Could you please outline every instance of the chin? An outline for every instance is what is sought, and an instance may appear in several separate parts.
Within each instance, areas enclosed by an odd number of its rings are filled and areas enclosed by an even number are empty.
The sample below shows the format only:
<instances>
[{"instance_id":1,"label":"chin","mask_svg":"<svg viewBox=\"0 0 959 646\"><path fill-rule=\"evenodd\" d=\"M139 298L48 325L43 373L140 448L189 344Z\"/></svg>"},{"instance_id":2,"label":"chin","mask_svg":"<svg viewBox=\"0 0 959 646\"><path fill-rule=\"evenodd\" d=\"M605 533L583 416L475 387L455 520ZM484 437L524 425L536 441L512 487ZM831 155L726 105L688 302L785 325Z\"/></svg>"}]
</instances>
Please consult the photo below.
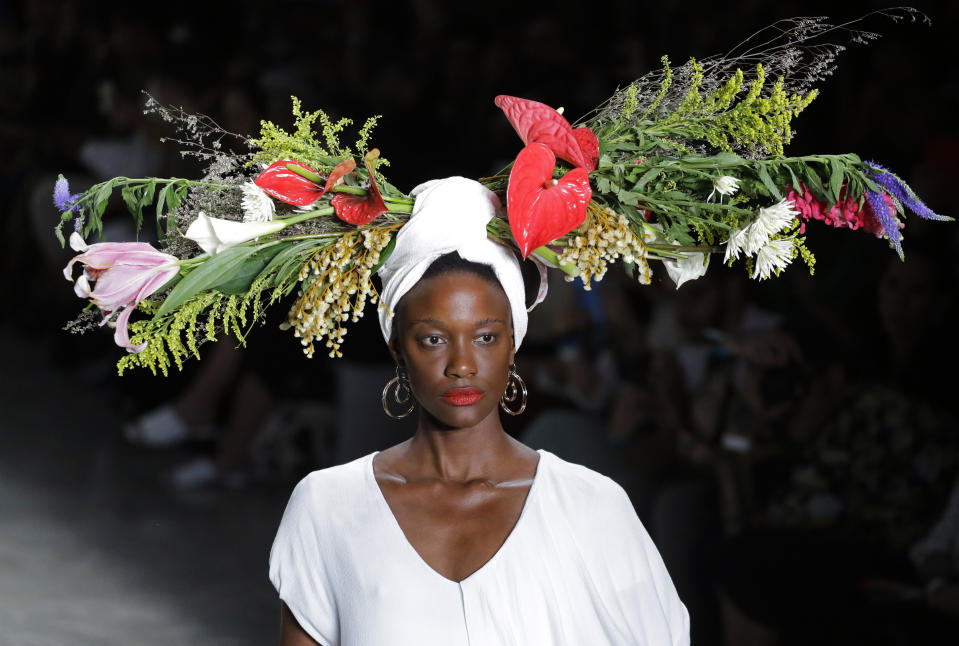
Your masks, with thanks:
<instances>
[{"instance_id":1,"label":"chin","mask_svg":"<svg viewBox=\"0 0 959 646\"><path fill-rule=\"evenodd\" d=\"M455 406L442 401L429 407L421 406L422 414L431 422L443 430L455 430L475 427L492 418L499 422L498 409L498 400L493 401L491 406L488 401L490 396L488 394L476 404L465 406Z\"/></svg>"}]
</instances>

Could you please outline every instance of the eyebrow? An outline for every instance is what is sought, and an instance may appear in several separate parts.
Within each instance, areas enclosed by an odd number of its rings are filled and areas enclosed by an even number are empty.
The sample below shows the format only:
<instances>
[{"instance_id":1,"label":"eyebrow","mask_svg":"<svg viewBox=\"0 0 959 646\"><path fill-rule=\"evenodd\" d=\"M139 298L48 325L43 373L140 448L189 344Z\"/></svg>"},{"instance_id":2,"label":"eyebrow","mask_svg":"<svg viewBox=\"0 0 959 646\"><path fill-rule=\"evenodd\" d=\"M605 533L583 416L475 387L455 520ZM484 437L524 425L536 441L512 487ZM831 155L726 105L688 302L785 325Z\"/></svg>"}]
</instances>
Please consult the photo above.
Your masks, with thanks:
<instances>
[{"instance_id":1,"label":"eyebrow","mask_svg":"<svg viewBox=\"0 0 959 646\"><path fill-rule=\"evenodd\" d=\"M444 323L437 319L430 317L415 319L409 322L410 325L420 324L441 325ZM488 325L494 323L506 324L505 320L498 318L490 317L477 321L474 325L477 327Z\"/></svg>"},{"instance_id":2,"label":"eyebrow","mask_svg":"<svg viewBox=\"0 0 959 646\"><path fill-rule=\"evenodd\" d=\"M507 323L502 319L490 317L476 322L475 325L479 327L487 325L494 323L499 323L504 325Z\"/></svg>"}]
</instances>

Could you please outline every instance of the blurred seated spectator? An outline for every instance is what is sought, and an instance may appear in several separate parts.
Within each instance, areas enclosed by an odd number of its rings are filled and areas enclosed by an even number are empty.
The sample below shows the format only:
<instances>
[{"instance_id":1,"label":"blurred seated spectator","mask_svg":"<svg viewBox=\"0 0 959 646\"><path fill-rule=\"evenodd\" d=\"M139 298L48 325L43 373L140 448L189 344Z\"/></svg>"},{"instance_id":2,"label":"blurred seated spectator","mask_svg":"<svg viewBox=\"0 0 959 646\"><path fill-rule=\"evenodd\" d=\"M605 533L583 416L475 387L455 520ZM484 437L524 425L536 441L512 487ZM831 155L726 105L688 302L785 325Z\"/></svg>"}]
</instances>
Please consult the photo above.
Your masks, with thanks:
<instances>
[{"instance_id":1,"label":"blurred seated spectator","mask_svg":"<svg viewBox=\"0 0 959 646\"><path fill-rule=\"evenodd\" d=\"M957 347L950 333L955 320L954 275L938 262L948 256L929 248L915 235L906 264L894 257L882 268L875 292L875 315L863 314L863 319L881 323L872 327L855 320L845 322L862 330L871 356L864 357L826 338L807 337L804 342L827 347L817 360L781 373L758 372L749 379L751 393L730 423L751 430L738 447L728 446L737 466L723 474L732 481L740 519L713 555L724 604L724 621L730 643L809 644L888 644L941 643L920 641L917 632L886 630L885 611L874 603L877 587L866 583L875 580L908 581L914 568L906 557L909 546L926 533L943 507L959 463L955 409L946 380L936 379L937 367L954 357Z\"/></svg>"},{"instance_id":2,"label":"blurred seated spectator","mask_svg":"<svg viewBox=\"0 0 959 646\"><path fill-rule=\"evenodd\" d=\"M245 486L255 475L278 475L293 477L323 465L331 458L334 392L329 360L305 358L295 338L270 324L278 314L274 313L262 329L252 330L247 347L236 347L233 338L224 338L207 348L192 377L174 397L128 421L123 428L124 437L131 443L150 448L160 448L189 443L213 443L213 448L174 467L167 475L168 484L179 490L224 486L230 488ZM293 434L305 432L306 438L294 439Z\"/></svg>"}]
</instances>

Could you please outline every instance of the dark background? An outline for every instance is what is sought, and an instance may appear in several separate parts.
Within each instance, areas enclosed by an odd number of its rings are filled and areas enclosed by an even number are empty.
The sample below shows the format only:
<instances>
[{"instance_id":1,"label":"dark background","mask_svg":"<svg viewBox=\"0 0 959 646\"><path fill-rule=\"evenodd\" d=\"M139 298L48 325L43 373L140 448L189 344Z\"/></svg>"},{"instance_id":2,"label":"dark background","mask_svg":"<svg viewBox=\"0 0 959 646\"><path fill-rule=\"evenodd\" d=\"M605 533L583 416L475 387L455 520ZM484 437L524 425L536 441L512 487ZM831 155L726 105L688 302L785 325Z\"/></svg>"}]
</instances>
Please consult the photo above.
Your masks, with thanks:
<instances>
[{"instance_id":1,"label":"dark background","mask_svg":"<svg viewBox=\"0 0 959 646\"><path fill-rule=\"evenodd\" d=\"M140 141L150 176L192 175L198 170L158 140L169 133L158 118L142 115L143 89L161 101L211 116L228 130L255 135L260 117L290 127L290 94L301 98L305 107L352 118L358 127L368 115L383 114L372 141L391 162L386 175L405 192L427 178L459 174L475 178L504 167L521 143L492 101L496 94L512 94L564 107L572 119L602 102L614 89L658 66L664 53L675 63L719 53L775 20L791 16L827 14L840 23L884 5L868 2L626 2L472 3L335 1L126 3L34 0L0 5L0 191L4 204L0 234L4 404L0 422L0 480L9 485L0 502L0 522L11 528L0 535L0 569L8 566L12 576L0 579L0 642L6 620L23 643L194 643L253 644L272 638L276 604L265 580L266 551L288 491L286 484L230 498L177 499L155 486L153 475L167 459L128 451L116 441L120 420L175 393L184 375L163 379L138 374L120 381L110 371L118 352L106 332L77 337L60 330L81 306L59 272L71 254L57 246L51 230L58 216L48 197L58 172L70 177L74 192L104 178L82 155L90 143ZM933 25L871 17L861 28L885 34L879 41L843 52L837 73L819 85L822 95L797 119L790 154L855 152L899 172L936 212L955 215L953 191L957 175L959 94L954 65L956 3L920 3ZM820 260L813 289L864 335L870 334L873 280L890 253L885 244L860 233L811 229L807 241ZM386 358L370 315L347 339L343 352L358 360ZM757 300L788 314L789 295L773 280L749 286ZM945 224L933 234L945 270L954 273L955 228ZM120 583L101 584L114 557ZM127 231L119 208L112 235ZM101 581L84 595L86 581ZM910 228L903 243L909 258ZM84 619L64 621L74 611Z\"/></svg>"}]
</instances>

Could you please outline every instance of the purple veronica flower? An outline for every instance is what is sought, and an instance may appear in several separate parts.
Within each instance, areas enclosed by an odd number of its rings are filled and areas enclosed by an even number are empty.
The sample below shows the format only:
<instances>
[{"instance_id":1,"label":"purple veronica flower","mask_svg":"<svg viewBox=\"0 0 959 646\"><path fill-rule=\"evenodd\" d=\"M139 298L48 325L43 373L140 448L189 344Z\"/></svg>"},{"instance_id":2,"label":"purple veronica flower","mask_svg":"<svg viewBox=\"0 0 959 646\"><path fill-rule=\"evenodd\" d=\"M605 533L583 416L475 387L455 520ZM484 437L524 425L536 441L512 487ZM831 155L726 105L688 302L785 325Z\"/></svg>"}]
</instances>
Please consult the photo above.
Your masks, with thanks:
<instances>
[{"instance_id":1,"label":"purple veronica flower","mask_svg":"<svg viewBox=\"0 0 959 646\"><path fill-rule=\"evenodd\" d=\"M54 187L53 194L53 202L57 209L64 213L72 209L76 201L82 194L71 194L69 191L69 185L67 180L63 175L59 175Z\"/></svg>"},{"instance_id":2,"label":"purple veronica flower","mask_svg":"<svg viewBox=\"0 0 959 646\"><path fill-rule=\"evenodd\" d=\"M891 171L874 162L866 162L867 166L874 172L868 172L868 176L884 188L904 206L917 215L925 219L945 221L952 220L950 217L938 215L922 202L910 187Z\"/></svg>"},{"instance_id":3,"label":"purple veronica flower","mask_svg":"<svg viewBox=\"0 0 959 646\"><path fill-rule=\"evenodd\" d=\"M865 194L869 204L873 210L887 235L891 244L902 260L904 257L901 245L900 233L898 223L891 213L890 209L880 192L876 192L866 189Z\"/></svg>"}]
</instances>

